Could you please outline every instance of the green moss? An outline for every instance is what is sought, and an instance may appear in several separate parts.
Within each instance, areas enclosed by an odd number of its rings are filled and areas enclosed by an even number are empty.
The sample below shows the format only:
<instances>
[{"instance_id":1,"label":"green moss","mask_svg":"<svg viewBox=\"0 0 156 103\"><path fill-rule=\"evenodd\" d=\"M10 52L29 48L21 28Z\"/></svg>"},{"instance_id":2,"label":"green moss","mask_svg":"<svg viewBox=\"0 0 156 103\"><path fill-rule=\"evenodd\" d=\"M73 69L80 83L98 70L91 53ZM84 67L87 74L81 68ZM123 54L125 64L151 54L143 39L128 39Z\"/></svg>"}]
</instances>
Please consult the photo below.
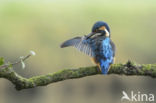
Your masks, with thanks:
<instances>
[{"instance_id":1,"label":"green moss","mask_svg":"<svg viewBox=\"0 0 156 103\"><path fill-rule=\"evenodd\" d=\"M123 73L124 65L122 64L112 64L110 70L109 69L109 74L113 73L122 74Z\"/></svg>"},{"instance_id":2,"label":"green moss","mask_svg":"<svg viewBox=\"0 0 156 103\"><path fill-rule=\"evenodd\" d=\"M14 85L15 84L17 90L25 89L29 88L33 88L37 86L41 86L48 85L48 84L56 82L61 81L68 79L79 78L92 75L100 74L102 72L98 72L96 66L91 66L93 67L85 67L77 69L65 69L54 73L50 73L46 75L37 76L27 79L23 77L22 77L15 72L12 70L14 69L8 68L3 69L0 71L0 75L1 79L2 77L7 79L11 81ZM136 75L141 75L150 76L155 78L156 76L156 64L140 65L140 66L135 64L131 62L129 62L125 64L115 64L111 65L111 67L108 74L113 74Z\"/></svg>"},{"instance_id":3,"label":"green moss","mask_svg":"<svg viewBox=\"0 0 156 103\"><path fill-rule=\"evenodd\" d=\"M4 58L2 57L0 57L0 65L3 65L4 63Z\"/></svg>"},{"instance_id":4,"label":"green moss","mask_svg":"<svg viewBox=\"0 0 156 103\"><path fill-rule=\"evenodd\" d=\"M146 68L147 70L151 70L151 66L153 65L149 64L145 66L147 67Z\"/></svg>"},{"instance_id":5,"label":"green moss","mask_svg":"<svg viewBox=\"0 0 156 103\"><path fill-rule=\"evenodd\" d=\"M140 75L144 75L144 71L142 69L138 69L138 74Z\"/></svg>"}]
</instances>

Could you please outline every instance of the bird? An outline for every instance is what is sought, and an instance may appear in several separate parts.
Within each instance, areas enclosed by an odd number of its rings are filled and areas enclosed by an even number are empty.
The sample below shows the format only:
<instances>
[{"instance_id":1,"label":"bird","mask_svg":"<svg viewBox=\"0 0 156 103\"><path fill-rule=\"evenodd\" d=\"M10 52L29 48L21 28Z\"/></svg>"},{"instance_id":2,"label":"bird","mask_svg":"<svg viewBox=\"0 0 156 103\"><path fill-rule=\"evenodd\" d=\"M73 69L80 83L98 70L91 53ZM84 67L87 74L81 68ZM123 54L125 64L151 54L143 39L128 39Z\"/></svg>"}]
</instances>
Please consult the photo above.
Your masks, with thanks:
<instances>
[{"instance_id":1,"label":"bird","mask_svg":"<svg viewBox=\"0 0 156 103\"><path fill-rule=\"evenodd\" d=\"M115 53L116 49L115 45L111 39L110 29L107 23L103 21L98 21L94 23L91 30L91 33L87 34L89 35L79 36L75 37L64 42L60 45L61 48L70 47L70 46L75 48L79 51L82 52L87 55L90 56L93 61L98 67L98 71L105 75L108 74L109 69L111 64L115 63L114 62Z\"/></svg>"}]
</instances>

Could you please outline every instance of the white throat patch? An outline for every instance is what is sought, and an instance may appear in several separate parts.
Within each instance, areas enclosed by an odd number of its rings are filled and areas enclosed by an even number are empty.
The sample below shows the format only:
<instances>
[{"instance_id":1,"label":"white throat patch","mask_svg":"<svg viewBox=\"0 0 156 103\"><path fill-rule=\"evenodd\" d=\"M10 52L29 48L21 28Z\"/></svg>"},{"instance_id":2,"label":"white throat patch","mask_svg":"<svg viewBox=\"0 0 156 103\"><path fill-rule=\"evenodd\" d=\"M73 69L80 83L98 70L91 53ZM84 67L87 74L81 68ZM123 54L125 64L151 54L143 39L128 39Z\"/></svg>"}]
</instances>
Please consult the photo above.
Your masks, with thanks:
<instances>
[{"instance_id":1,"label":"white throat patch","mask_svg":"<svg viewBox=\"0 0 156 103\"><path fill-rule=\"evenodd\" d=\"M107 30L108 29L105 29L106 35L107 38L108 36L109 38L110 34Z\"/></svg>"}]
</instances>

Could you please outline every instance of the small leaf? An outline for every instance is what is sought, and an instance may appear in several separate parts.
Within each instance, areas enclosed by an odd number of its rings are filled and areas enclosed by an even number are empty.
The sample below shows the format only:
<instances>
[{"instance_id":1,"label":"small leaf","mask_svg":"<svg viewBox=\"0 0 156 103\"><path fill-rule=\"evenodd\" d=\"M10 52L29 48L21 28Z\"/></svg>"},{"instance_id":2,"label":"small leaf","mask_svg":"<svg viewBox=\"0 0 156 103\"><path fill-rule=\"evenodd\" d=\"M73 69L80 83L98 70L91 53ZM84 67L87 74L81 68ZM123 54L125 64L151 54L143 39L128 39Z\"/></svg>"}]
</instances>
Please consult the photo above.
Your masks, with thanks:
<instances>
[{"instance_id":1,"label":"small leaf","mask_svg":"<svg viewBox=\"0 0 156 103\"><path fill-rule=\"evenodd\" d=\"M13 67L11 63L8 67L11 68Z\"/></svg>"},{"instance_id":2,"label":"small leaf","mask_svg":"<svg viewBox=\"0 0 156 103\"><path fill-rule=\"evenodd\" d=\"M23 60L21 60L22 68L23 69L25 69L25 62L24 64Z\"/></svg>"},{"instance_id":3,"label":"small leaf","mask_svg":"<svg viewBox=\"0 0 156 103\"><path fill-rule=\"evenodd\" d=\"M0 57L0 65L3 65L4 63L4 58L2 57Z\"/></svg>"},{"instance_id":4,"label":"small leaf","mask_svg":"<svg viewBox=\"0 0 156 103\"><path fill-rule=\"evenodd\" d=\"M22 67L22 69L25 69L25 64L23 60L24 56L21 56L20 59Z\"/></svg>"}]
</instances>

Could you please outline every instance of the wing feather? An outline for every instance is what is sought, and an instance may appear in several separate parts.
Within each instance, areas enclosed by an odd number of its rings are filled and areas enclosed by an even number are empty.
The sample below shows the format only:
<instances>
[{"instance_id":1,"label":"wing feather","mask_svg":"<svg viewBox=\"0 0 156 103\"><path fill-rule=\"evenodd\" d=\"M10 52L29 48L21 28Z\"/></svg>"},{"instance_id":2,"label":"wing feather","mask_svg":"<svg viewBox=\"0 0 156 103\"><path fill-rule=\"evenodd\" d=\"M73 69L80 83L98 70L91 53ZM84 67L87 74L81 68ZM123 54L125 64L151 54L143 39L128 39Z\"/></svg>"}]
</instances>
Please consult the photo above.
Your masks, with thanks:
<instances>
[{"instance_id":1,"label":"wing feather","mask_svg":"<svg viewBox=\"0 0 156 103\"><path fill-rule=\"evenodd\" d=\"M95 56L93 51L90 46L90 44L86 41L87 40L82 37L80 42L76 42L78 43L78 47L77 44L73 46L75 47L75 48L81 52L82 52L87 55L93 57Z\"/></svg>"},{"instance_id":2,"label":"wing feather","mask_svg":"<svg viewBox=\"0 0 156 103\"><path fill-rule=\"evenodd\" d=\"M71 46L75 47L78 51L82 52L87 55L93 57L94 57L94 53L90 45L85 37L85 36L81 37L76 37L66 41L63 43L62 44L60 47L62 48Z\"/></svg>"}]
</instances>

